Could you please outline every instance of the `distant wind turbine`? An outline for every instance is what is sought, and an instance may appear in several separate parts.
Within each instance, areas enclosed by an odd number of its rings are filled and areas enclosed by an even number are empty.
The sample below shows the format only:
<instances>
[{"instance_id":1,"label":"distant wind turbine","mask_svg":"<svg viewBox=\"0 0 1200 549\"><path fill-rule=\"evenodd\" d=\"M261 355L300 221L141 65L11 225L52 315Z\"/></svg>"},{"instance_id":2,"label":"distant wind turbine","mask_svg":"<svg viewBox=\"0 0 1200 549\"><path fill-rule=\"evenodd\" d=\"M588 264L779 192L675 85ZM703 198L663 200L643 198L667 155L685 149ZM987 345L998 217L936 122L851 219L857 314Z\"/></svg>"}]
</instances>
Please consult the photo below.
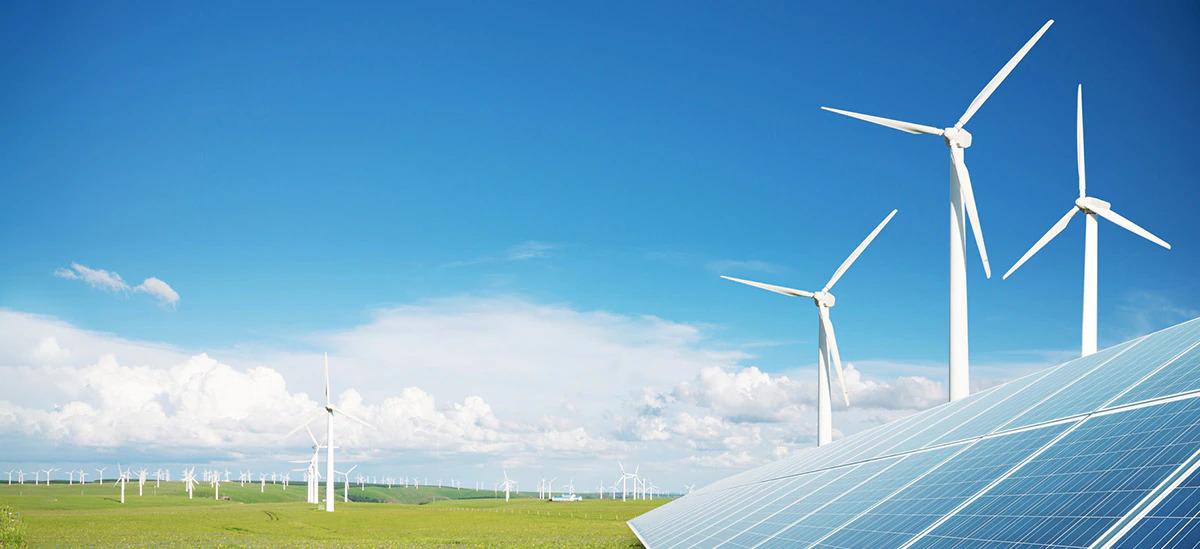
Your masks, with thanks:
<instances>
[{"instance_id":1,"label":"distant wind turbine","mask_svg":"<svg viewBox=\"0 0 1200 549\"><path fill-rule=\"evenodd\" d=\"M818 309L818 361L817 365L818 391L817 429L818 433L818 446L830 443L832 438L830 367L836 372L846 405L849 405L848 392L844 377L839 350L830 315L830 310L835 304L835 296L829 292L849 268L896 214L898 210L892 210L867 236L842 263L822 289L812 292L724 276L722 278L787 296L811 298Z\"/></svg>"},{"instance_id":2,"label":"distant wind turbine","mask_svg":"<svg viewBox=\"0 0 1200 549\"><path fill-rule=\"evenodd\" d=\"M1028 40L979 93L953 127L940 128L825 107L821 109L909 133L942 136L949 150L951 163L950 184L950 205L949 342L949 400L954 401L969 396L969 369L966 270L966 224L969 219L986 277L990 278L990 269L969 173L965 161L965 149L972 145L972 135L964 127L974 115L1055 21L1049 20Z\"/></svg>"},{"instance_id":3,"label":"distant wind turbine","mask_svg":"<svg viewBox=\"0 0 1200 549\"><path fill-rule=\"evenodd\" d=\"M1084 357L1097 351L1098 266L1098 215L1131 232L1169 250L1170 244L1112 210L1111 203L1086 195L1086 184L1082 98L1082 84L1077 89L1077 161L1079 196L1070 208L1002 277L1006 279L1050 241L1064 230L1075 215L1081 212L1085 213L1085 243L1081 345L1081 353Z\"/></svg>"}]
</instances>

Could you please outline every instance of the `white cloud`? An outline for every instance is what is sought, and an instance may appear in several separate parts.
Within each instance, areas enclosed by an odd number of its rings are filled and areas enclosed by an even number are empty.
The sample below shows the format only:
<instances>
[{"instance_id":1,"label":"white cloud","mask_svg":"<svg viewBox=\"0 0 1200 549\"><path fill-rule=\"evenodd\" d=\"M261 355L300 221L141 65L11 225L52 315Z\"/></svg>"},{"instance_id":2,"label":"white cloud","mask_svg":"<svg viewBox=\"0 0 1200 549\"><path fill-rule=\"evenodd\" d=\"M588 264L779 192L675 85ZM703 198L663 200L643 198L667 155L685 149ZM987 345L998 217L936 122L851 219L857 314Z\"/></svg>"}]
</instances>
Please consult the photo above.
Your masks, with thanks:
<instances>
[{"instance_id":1,"label":"white cloud","mask_svg":"<svg viewBox=\"0 0 1200 549\"><path fill-rule=\"evenodd\" d=\"M177 304L180 298L179 294L170 286L165 282L155 277L151 277L144 280L141 284L134 288L134 291L143 292L153 297L163 303L173 306Z\"/></svg>"},{"instance_id":2,"label":"white cloud","mask_svg":"<svg viewBox=\"0 0 1200 549\"><path fill-rule=\"evenodd\" d=\"M119 274L101 269L93 269L78 263L72 262L69 268L58 268L54 273L56 277L72 280L80 280L94 288L116 292L124 292L130 290L128 286Z\"/></svg>"},{"instance_id":3,"label":"white cloud","mask_svg":"<svg viewBox=\"0 0 1200 549\"><path fill-rule=\"evenodd\" d=\"M155 277L146 278L141 284L131 287L118 273L101 269L94 269L78 263L72 262L69 268L60 268L54 271L54 276L69 280L80 280L94 288L112 292L124 293L133 292L144 293L167 305L175 306L180 298L179 294L169 285L164 281Z\"/></svg>"},{"instance_id":4,"label":"white cloud","mask_svg":"<svg viewBox=\"0 0 1200 549\"><path fill-rule=\"evenodd\" d=\"M440 266L444 268L452 268L465 267L504 262L517 262L550 257L561 246L555 243L533 240L528 240L509 247L498 254L483 255L469 259L451 261Z\"/></svg>"},{"instance_id":5,"label":"white cloud","mask_svg":"<svg viewBox=\"0 0 1200 549\"><path fill-rule=\"evenodd\" d=\"M69 351L61 347L55 337L51 336L47 336L40 339L36 347L29 353L35 362L55 362L64 359L70 355Z\"/></svg>"},{"instance_id":6,"label":"white cloud","mask_svg":"<svg viewBox=\"0 0 1200 549\"><path fill-rule=\"evenodd\" d=\"M551 252L559 247L558 245L546 242L530 240L518 244L512 247L506 252L505 257L508 261L517 261L548 257Z\"/></svg>"},{"instance_id":7,"label":"white cloud","mask_svg":"<svg viewBox=\"0 0 1200 549\"><path fill-rule=\"evenodd\" d=\"M55 455L76 452L87 460L92 448L167 453L182 458L279 460L303 457L309 444L303 432L284 442L278 438L315 412L323 384L320 352L329 351L336 406L376 426L372 431L346 420L337 427L348 458L366 464L405 460L432 468L456 459L460 467L569 468L580 482L592 475L608 480L617 459L640 464L658 479L697 482L811 446L815 435L815 381L811 366L779 373L741 365L751 357L709 339L704 328L652 317L583 310L519 298L463 296L380 310L360 325L298 337L285 350L253 345L199 352L80 329L52 318L0 310L0 429L0 436L52 443ZM863 374L905 370L876 361L860 372L855 363L845 365L852 407L835 402L835 436L864 429L942 401L944 393L938 381L919 375L868 377Z\"/></svg>"}]
</instances>

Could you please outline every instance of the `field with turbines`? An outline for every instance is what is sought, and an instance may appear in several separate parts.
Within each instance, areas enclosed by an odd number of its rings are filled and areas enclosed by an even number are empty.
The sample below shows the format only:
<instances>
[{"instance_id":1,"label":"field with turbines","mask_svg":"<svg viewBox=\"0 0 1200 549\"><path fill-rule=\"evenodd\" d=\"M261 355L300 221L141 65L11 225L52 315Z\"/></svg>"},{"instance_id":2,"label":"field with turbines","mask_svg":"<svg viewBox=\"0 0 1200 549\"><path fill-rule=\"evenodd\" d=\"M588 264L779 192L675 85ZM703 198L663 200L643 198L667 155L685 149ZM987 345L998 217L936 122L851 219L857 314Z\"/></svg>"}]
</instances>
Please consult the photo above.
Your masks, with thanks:
<instances>
[{"instance_id":1,"label":"field with turbines","mask_svg":"<svg viewBox=\"0 0 1200 549\"><path fill-rule=\"evenodd\" d=\"M553 547L564 546L621 547L640 546L624 522L668 500L638 501L587 500L569 503L552 503L529 497L515 497L508 503L491 492L449 488L392 488L373 486L350 488L351 503L338 502L338 513L324 513L304 501L304 487L295 484L286 491L269 484L264 492L258 486L231 484L221 486L222 500L215 500L210 487L200 486L189 501L181 482L164 482L157 490L151 481L140 498L135 487L121 506L113 484L0 485L0 510L11 509L12 513L0 512L0 533L12 532L30 546L175 546L252 545L491 546Z\"/></svg>"}]
</instances>

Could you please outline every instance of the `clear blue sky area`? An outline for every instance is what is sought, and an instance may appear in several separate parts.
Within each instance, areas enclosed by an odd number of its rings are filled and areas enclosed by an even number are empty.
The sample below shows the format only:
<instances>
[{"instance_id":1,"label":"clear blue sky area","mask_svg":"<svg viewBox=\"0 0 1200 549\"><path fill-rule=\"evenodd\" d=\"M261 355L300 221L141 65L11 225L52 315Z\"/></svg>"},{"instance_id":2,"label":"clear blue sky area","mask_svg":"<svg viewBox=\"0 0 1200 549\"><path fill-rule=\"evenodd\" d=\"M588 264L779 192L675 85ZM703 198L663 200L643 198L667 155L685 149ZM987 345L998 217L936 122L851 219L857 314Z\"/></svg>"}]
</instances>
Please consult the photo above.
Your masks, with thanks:
<instances>
[{"instance_id":1,"label":"clear blue sky area","mask_svg":"<svg viewBox=\"0 0 1200 549\"><path fill-rule=\"evenodd\" d=\"M1194 2L1114 3L1090 2L694 3L605 2L361 4L310 2L10 2L0 9L0 183L0 307L59 317L80 326L197 349L286 340L296 334L357 324L374 308L460 294L519 294L540 301L704 324L730 345L789 342L755 349L767 370L810 362L816 322L810 305L719 280L723 274L818 289L858 241L893 207L901 212L838 287L835 320L847 359L945 360L948 160L940 138L905 135L819 111L825 105L949 127L998 68L1050 17L1057 22L971 122L975 145L966 152L995 274L985 281L972 245L969 262L972 352L977 356L1078 347L1083 227L1077 223L1007 282L998 277L1070 206L1076 195L1074 108L1076 83L1083 82L1090 191L1175 246L1170 253L1106 223L1100 229L1100 332L1102 346L1200 314L1195 128L1200 118L1200 5ZM95 291L51 275L73 261L118 272L133 284L151 275L169 282L183 297L175 310ZM520 260L513 247L531 241L547 244L538 259Z\"/></svg>"}]
</instances>

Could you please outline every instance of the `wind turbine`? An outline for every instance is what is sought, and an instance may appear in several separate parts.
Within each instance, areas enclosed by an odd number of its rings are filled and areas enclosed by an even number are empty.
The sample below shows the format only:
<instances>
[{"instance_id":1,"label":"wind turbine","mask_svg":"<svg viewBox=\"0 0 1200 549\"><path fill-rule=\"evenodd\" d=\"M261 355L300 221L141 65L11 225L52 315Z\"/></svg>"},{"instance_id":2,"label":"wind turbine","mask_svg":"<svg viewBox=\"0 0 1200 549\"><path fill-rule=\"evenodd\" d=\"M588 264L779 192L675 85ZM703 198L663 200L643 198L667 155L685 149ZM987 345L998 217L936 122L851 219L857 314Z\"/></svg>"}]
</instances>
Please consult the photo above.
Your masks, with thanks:
<instances>
[{"instance_id":1,"label":"wind turbine","mask_svg":"<svg viewBox=\"0 0 1200 549\"><path fill-rule=\"evenodd\" d=\"M103 483L104 479L103 474L106 469L107 468L98 468L94 469L98 472L98 478L96 482L101 483Z\"/></svg>"},{"instance_id":2,"label":"wind turbine","mask_svg":"<svg viewBox=\"0 0 1200 549\"><path fill-rule=\"evenodd\" d=\"M635 484L635 491L636 489L636 480L638 477L637 473L640 468L640 465L636 466L634 472L630 473L625 470L622 463L619 460L618 463L621 474L617 480L621 483L622 501L626 501L628 492L627 487L627 480L634 480ZM635 500L636 498L636 491L635 493Z\"/></svg>"},{"instance_id":3,"label":"wind turbine","mask_svg":"<svg viewBox=\"0 0 1200 549\"><path fill-rule=\"evenodd\" d=\"M510 498L510 490L516 487L517 482L511 479L507 475L507 471L503 469L503 473L504 479L501 485L503 487L505 495L505 501L508 502Z\"/></svg>"},{"instance_id":4,"label":"wind turbine","mask_svg":"<svg viewBox=\"0 0 1200 549\"><path fill-rule=\"evenodd\" d=\"M817 445L821 446L830 443L832 439L830 367L836 372L842 391L844 402L848 406L848 392L844 377L839 350L830 315L830 310L835 304L835 296L828 292L838 281L896 214L897 210L893 209L867 236L840 265L823 288L814 292L790 288L724 276L722 278L791 297L804 297L812 299L818 310L818 351L817 374L818 406L817 414L818 436Z\"/></svg>"},{"instance_id":5,"label":"wind turbine","mask_svg":"<svg viewBox=\"0 0 1200 549\"><path fill-rule=\"evenodd\" d=\"M334 414L346 417L372 429L370 424L346 413L332 404L328 357L326 352L324 359L325 391L324 390L325 402L324 409L315 416L294 429L284 437L289 437L300 429L306 427L309 422L323 414L326 418L326 446L327 450L326 473L326 494L325 510L333 513L335 506L334 502L336 486L334 463Z\"/></svg>"},{"instance_id":6,"label":"wind turbine","mask_svg":"<svg viewBox=\"0 0 1200 549\"><path fill-rule=\"evenodd\" d=\"M118 477L114 484L120 486L120 503L125 504L125 493L126 485L129 476L128 472L121 470L120 465L118 465Z\"/></svg>"},{"instance_id":7,"label":"wind turbine","mask_svg":"<svg viewBox=\"0 0 1200 549\"><path fill-rule=\"evenodd\" d=\"M211 475L211 480L210 482L214 489L214 499L219 501L219 488L221 481L221 475L217 472Z\"/></svg>"},{"instance_id":8,"label":"wind turbine","mask_svg":"<svg viewBox=\"0 0 1200 549\"><path fill-rule=\"evenodd\" d=\"M986 277L990 279L990 268L968 169L965 163L964 150L972 145L972 136L964 127L973 116L1055 21L1049 19L1000 70L975 98L954 126L945 129L825 107L821 109L913 134L942 136L949 150L951 163L949 213L950 211L949 327L949 400L954 401L969 396L969 368L966 272L966 224L969 219Z\"/></svg>"},{"instance_id":9,"label":"wind turbine","mask_svg":"<svg viewBox=\"0 0 1200 549\"><path fill-rule=\"evenodd\" d=\"M344 472L339 472L337 473L343 475L344 479L343 486L343 499L344 503L348 503L349 475L358 465L351 466L351 468Z\"/></svg>"},{"instance_id":10,"label":"wind turbine","mask_svg":"<svg viewBox=\"0 0 1200 549\"><path fill-rule=\"evenodd\" d=\"M15 469L11 469L7 471L8 479L7 485L11 485L12 484L12 480L13 474L16 470Z\"/></svg>"},{"instance_id":11,"label":"wind turbine","mask_svg":"<svg viewBox=\"0 0 1200 549\"><path fill-rule=\"evenodd\" d=\"M183 480L185 484L185 488L189 499L193 499L194 488L196 484L195 471L194 467L183 471Z\"/></svg>"},{"instance_id":12,"label":"wind turbine","mask_svg":"<svg viewBox=\"0 0 1200 549\"><path fill-rule=\"evenodd\" d=\"M1082 356L1093 354L1097 351L1098 263L1098 215L1131 232L1169 250L1171 245L1111 209L1111 203L1086 195L1086 185L1082 99L1082 84L1077 87L1077 161L1079 196L1071 207L1002 277L1006 279L1050 241L1064 230L1075 215L1080 212L1085 213L1085 241L1081 349Z\"/></svg>"}]
</instances>

